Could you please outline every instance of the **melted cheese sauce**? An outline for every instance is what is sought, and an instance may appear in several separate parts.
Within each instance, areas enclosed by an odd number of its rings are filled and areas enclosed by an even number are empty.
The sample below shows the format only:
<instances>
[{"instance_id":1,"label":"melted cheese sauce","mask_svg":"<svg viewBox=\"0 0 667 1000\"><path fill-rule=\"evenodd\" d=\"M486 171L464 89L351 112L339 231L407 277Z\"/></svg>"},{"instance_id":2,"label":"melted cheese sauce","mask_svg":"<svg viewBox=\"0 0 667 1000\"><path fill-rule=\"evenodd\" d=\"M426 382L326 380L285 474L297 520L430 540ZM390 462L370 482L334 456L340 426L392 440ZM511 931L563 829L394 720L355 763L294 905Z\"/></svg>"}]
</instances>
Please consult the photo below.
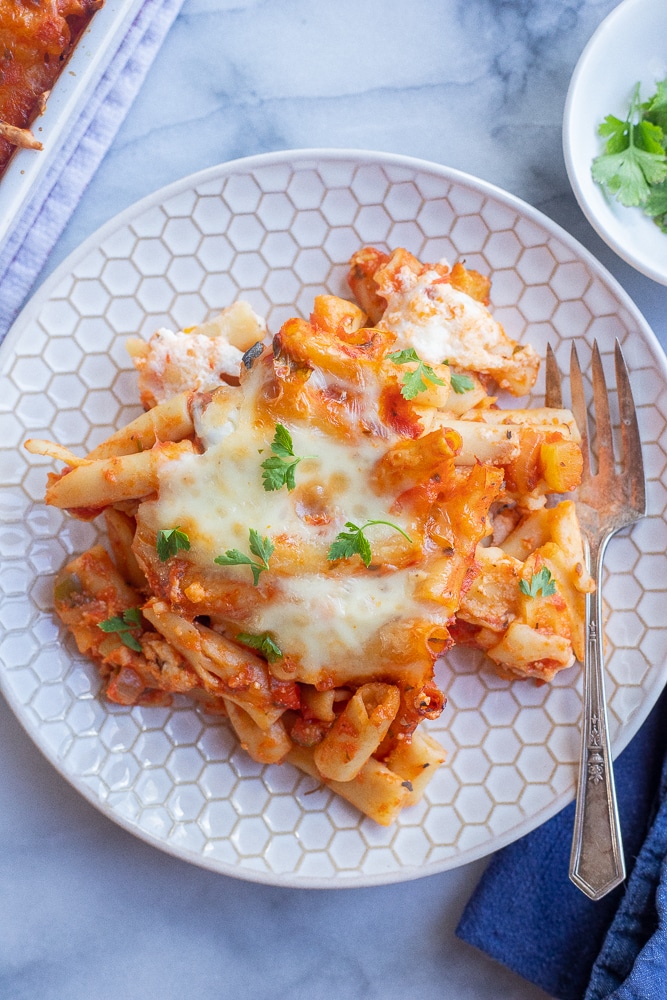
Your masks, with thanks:
<instances>
[{"instance_id":1,"label":"melted cheese sauce","mask_svg":"<svg viewBox=\"0 0 667 1000\"><path fill-rule=\"evenodd\" d=\"M296 679L316 684L323 676L358 677L378 670L378 663L363 663L362 650L387 623L401 619L440 619L440 606L414 598L414 586L424 569L384 567L380 570L366 569L357 557L333 562L327 560L328 548L349 520L360 526L369 520L388 520L410 534L411 521L391 510L395 497L370 488L371 472L391 442L381 437L360 434L355 441L343 440L309 425L289 424L295 456L304 456L296 469L296 489L268 491L263 487L261 463L270 456L274 425L259 421L248 381L242 389L228 389L195 415L197 434L205 449L203 453L187 455L161 468L159 499L143 505L142 515L155 529L179 526L190 536L189 560L247 584L253 580L248 566L214 566L214 557L234 548L256 560L249 548L250 527L277 545L257 590L260 601L241 629L255 633L270 632L286 656L297 665ZM380 524L366 530L372 549L409 545L392 527Z\"/></svg>"},{"instance_id":2,"label":"melted cheese sauce","mask_svg":"<svg viewBox=\"0 0 667 1000\"><path fill-rule=\"evenodd\" d=\"M504 357L511 356L512 346L500 324L494 319L486 307L448 282L435 283L441 276L433 270L405 284L404 288L389 298L387 308L378 326L397 334L397 347L413 347L421 358L430 363L441 363L446 360L472 370L485 369L489 354Z\"/></svg>"},{"instance_id":3,"label":"melted cheese sauce","mask_svg":"<svg viewBox=\"0 0 667 1000\"><path fill-rule=\"evenodd\" d=\"M418 277L405 268L400 274L402 280L401 287L389 293L387 308L377 327L397 334L397 348L413 347L422 359L430 363L448 362L463 369L491 375L501 387L517 395L527 393L536 379L539 362L537 354L530 345L519 345L509 337L484 305L448 282L442 281L438 272L430 271Z\"/></svg>"},{"instance_id":4,"label":"melted cheese sauce","mask_svg":"<svg viewBox=\"0 0 667 1000\"><path fill-rule=\"evenodd\" d=\"M185 390L218 384L222 374L237 376L243 352L221 337L212 337L196 333L175 332L161 327L150 339L146 358L142 361L140 386L142 391L151 393L156 402L162 402Z\"/></svg>"},{"instance_id":5,"label":"melted cheese sauce","mask_svg":"<svg viewBox=\"0 0 667 1000\"><path fill-rule=\"evenodd\" d=\"M332 437L310 426L289 425L295 456L302 458L295 471L297 487L290 492L285 486L269 492L264 488L261 463L272 456L273 427L260 426L247 405L208 408L198 421L197 432L206 450L201 454L186 455L164 467L160 475L160 490L154 517L161 527L179 524L190 536L192 559L209 562L226 550L236 548L247 553L250 527L275 543L279 538L297 547L301 543L314 544L325 553L347 520L360 525L371 519L388 519L408 532L407 520L388 512L394 497L377 495L369 486L370 473L388 445L366 436L351 443ZM398 535L389 527L380 524L372 529L375 542Z\"/></svg>"},{"instance_id":6,"label":"melted cheese sauce","mask_svg":"<svg viewBox=\"0 0 667 1000\"><path fill-rule=\"evenodd\" d=\"M366 660L363 655L364 649L385 626L401 619L410 613L433 618L433 608L414 600L412 594L419 571L408 569L381 575L371 572L342 577L313 574L287 578L281 583L279 599L259 608L252 617L253 632L271 632L281 648L299 661L298 678L315 684L330 670L336 675L337 683L344 684L347 679L372 676L377 667L374 657Z\"/></svg>"}]
</instances>

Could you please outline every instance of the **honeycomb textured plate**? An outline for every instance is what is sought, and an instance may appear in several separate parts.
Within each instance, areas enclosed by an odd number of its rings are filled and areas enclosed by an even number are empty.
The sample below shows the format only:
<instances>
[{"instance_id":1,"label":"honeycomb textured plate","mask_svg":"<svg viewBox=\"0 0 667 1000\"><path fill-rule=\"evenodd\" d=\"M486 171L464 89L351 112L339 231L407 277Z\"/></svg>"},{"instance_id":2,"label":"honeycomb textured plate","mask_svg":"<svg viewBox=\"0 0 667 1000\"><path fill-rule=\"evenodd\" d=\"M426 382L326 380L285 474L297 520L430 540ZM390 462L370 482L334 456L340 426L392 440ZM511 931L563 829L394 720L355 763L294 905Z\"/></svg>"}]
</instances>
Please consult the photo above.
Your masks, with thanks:
<instances>
[{"instance_id":1,"label":"honeycomb textured plate","mask_svg":"<svg viewBox=\"0 0 667 1000\"><path fill-rule=\"evenodd\" d=\"M340 151L303 151L271 154L212 168L160 191L106 225L63 264L26 308L3 346L0 380L0 459L3 490L0 524L0 651L2 690L27 731L61 774L113 821L168 852L226 874L279 885L328 887L393 882L433 873L479 858L524 834L563 807L574 795L581 701L579 666L561 673L552 685L501 681L476 654L457 650L437 669L449 706L431 729L450 753L420 805L405 811L393 828L381 828L292 767L255 765L240 749L224 722L210 720L184 699L169 709L123 708L100 701L98 675L60 628L51 610L53 576L66 559L96 541L97 530L42 504L48 461L29 456L21 447L25 437L46 436L82 453L138 412L135 379L123 345L128 334L149 336L158 326L189 327L243 295L267 319L272 332L292 314L308 315L317 293L343 293L348 256L361 245L404 246L425 260L464 258L468 265L492 276L492 308L511 336L530 340L541 354L550 340L565 371L572 337L585 364L595 337L609 366L617 337L630 363L648 472L649 518L612 540L606 562L608 681L611 734L617 753L637 730L664 685L667 668L667 623L664 615L667 537L667 402L665 358L653 334L621 288L582 247L539 212L483 182L436 165L390 155ZM541 378L533 401L542 401Z\"/></svg>"}]
</instances>

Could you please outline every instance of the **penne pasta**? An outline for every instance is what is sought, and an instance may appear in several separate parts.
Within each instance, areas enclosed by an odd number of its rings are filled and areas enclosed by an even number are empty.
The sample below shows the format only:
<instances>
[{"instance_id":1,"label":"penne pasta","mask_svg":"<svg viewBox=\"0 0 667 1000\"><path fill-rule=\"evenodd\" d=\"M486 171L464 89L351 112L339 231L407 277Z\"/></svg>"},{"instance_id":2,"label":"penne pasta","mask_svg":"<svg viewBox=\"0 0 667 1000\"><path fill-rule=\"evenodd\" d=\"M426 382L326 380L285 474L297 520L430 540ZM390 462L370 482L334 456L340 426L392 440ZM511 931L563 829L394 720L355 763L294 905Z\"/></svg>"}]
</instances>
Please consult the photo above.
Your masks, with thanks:
<instances>
[{"instance_id":1,"label":"penne pasta","mask_svg":"<svg viewBox=\"0 0 667 1000\"><path fill-rule=\"evenodd\" d=\"M204 688L243 708L259 728L268 731L285 711L284 705L276 703L265 662L257 657L202 625L191 623L172 612L162 602L152 601L142 608L144 616L165 639L178 651L197 673Z\"/></svg>"},{"instance_id":2,"label":"penne pasta","mask_svg":"<svg viewBox=\"0 0 667 1000\"><path fill-rule=\"evenodd\" d=\"M581 439L579 430L571 410L542 407L532 407L528 409L499 409L487 408L475 410L469 410L466 414L465 421L474 421L495 425L534 426L540 429L552 431L558 430L568 438L580 443Z\"/></svg>"},{"instance_id":3,"label":"penne pasta","mask_svg":"<svg viewBox=\"0 0 667 1000\"><path fill-rule=\"evenodd\" d=\"M574 655L569 637L552 633L546 633L521 622L512 622L500 642L487 650L488 656L501 667L501 676L539 677L544 680L551 680L558 670L571 666L574 661Z\"/></svg>"},{"instance_id":4,"label":"penne pasta","mask_svg":"<svg viewBox=\"0 0 667 1000\"><path fill-rule=\"evenodd\" d=\"M363 766L380 745L399 709L400 699L398 688L392 685L377 683L368 683L359 687L335 721L331 729L314 750L314 760L320 774L330 780L349 781L357 775Z\"/></svg>"},{"instance_id":5,"label":"penne pasta","mask_svg":"<svg viewBox=\"0 0 667 1000\"><path fill-rule=\"evenodd\" d=\"M158 443L167 441L178 442L193 434L194 426L190 411L191 392L182 392L155 406L106 439L90 452L87 457L90 461L145 452Z\"/></svg>"},{"instance_id":6,"label":"penne pasta","mask_svg":"<svg viewBox=\"0 0 667 1000\"><path fill-rule=\"evenodd\" d=\"M70 450L50 441L41 439L28 439L23 443L26 450L33 454L52 458L57 461L62 462L73 468L89 464L89 459L80 457L71 452Z\"/></svg>"},{"instance_id":7,"label":"penne pasta","mask_svg":"<svg viewBox=\"0 0 667 1000\"><path fill-rule=\"evenodd\" d=\"M399 813L409 802L410 792L400 775L392 771L384 764L372 758L365 763L354 779L344 782L326 779L321 776L314 761L312 751L302 747L293 746L286 758L287 761L322 783L380 825L389 826L395 820Z\"/></svg>"},{"instance_id":8,"label":"penne pasta","mask_svg":"<svg viewBox=\"0 0 667 1000\"><path fill-rule=\"evenodd\" d=\"M136 522L131 516L120 510L109 507L104 510L104 516L109 543L115 564L124 580L139 592L147 591L148 587L147 579L139 565L132 547L136 530Z\"/></svg>"},{"instance_id":9,"label":"penne pasta","mask_svg":"<svg viewBox=\"0 0 667 1000\"><path fill-rule=\"evenodd\" d=\"M258 763L273 764L279 764L283 761L291 750L292 744L280 719L271 724L268 729L261 728L248 712L235 702L226 697L225 703L229 719L242 747L249 756Z\"/></svg>"},{"instance_id":10,"label":"penne pasta","mask_svg":"<svg viewBox=\"0 0 667 1000\"><path fill-rule=\"evenodd\" d=\"M441 745L430 735L417 730L410 741L399 742L388 756L384 759L384 763L389 770L397 774L403 780L403 787L407 788L408 796L406 804L413 805L420 801L428 784L438 767L446 761L446 754Z\"/></svg>"},{"instance_id":11,"label":"penne pasta","mask_svg":"<svg viewBox=\"0 0 667 1000\"><path fill-rule=\"evenodd\" d=\"M46 503L69 510L86 509L101 510L110 505L129 500L140 499L158 490L160 465L192 452L194 447L188 440L177 443L157 444L150 450L134 454L102 459L79 466L51 479L46 491Z\"/></svg>"}]
</instances>

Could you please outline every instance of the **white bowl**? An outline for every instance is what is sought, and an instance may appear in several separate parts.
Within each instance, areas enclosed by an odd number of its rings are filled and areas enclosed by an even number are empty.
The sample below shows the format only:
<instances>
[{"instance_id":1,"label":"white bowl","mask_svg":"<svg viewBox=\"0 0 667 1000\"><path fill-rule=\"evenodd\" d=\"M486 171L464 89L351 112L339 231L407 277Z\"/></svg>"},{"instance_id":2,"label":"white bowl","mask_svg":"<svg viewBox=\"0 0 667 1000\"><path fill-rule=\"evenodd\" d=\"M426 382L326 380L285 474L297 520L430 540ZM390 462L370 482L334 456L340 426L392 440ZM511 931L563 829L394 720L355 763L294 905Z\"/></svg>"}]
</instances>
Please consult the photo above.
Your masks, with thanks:
<instances>
[{"instance_id":1,"label":"white bowl","mask_svg":"<svg viewBox=\"0 0 667 1000\"><path fill-rule=\"evenodd\" d=\"M656 82L667 77L667 0L625 0L603 21L586 46L575 69L568 92L564 114L563 143L566 166L571 184L580 206L591 224L606 243L624 260L639 271L658 282L667 285L667 235L639 208L626 208L605 193L591 177L591 161L603 151L603 141L598 134L598 127L609 113L624 119L636 82L640 83L643 101L654 93Z\"/></svg>"}]
</instances>

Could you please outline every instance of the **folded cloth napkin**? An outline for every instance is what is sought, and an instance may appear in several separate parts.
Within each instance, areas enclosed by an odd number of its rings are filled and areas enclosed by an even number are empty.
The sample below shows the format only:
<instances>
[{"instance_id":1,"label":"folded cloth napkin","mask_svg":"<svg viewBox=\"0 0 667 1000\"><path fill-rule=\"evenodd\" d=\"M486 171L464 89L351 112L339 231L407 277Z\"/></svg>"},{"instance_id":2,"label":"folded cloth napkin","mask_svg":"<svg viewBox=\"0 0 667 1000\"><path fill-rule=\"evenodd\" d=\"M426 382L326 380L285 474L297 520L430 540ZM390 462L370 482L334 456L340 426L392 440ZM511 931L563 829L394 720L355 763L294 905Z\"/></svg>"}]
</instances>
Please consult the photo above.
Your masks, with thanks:
<instances>
[{"instance_id":1,"label":"folded cloth napkin","mask_svg":"<svg viewBox=\"0 0 667 1000\"><path fill-rule=\"evenodd\" d=\"M135 97L170 27L182 6L183 0L146 0L117 47L106 53L106 70L76 119L72 121L62 150L35 188L30 199L15 220L0 249L0 286L4 290L0 301L0 342L17 315L53 247L69 220L82 194L106 152Z\"/></svg>"},{"instance_id":2,"label":"folded cloth napkin","mask_svg":"<svg viewBox=\"0 0 667 1000\"><path fill-rule=\"evenodd\" d=\"M574 815L574 803L539 828L494 856L468 903L457 929L457 935L545 990L550 996L563 1000L661 1000L667 997L667 692L662 695L643 726L614 764L628 879L625 884L594 903L569 881L568 870Z\"/></svg>"}]
</instances>

